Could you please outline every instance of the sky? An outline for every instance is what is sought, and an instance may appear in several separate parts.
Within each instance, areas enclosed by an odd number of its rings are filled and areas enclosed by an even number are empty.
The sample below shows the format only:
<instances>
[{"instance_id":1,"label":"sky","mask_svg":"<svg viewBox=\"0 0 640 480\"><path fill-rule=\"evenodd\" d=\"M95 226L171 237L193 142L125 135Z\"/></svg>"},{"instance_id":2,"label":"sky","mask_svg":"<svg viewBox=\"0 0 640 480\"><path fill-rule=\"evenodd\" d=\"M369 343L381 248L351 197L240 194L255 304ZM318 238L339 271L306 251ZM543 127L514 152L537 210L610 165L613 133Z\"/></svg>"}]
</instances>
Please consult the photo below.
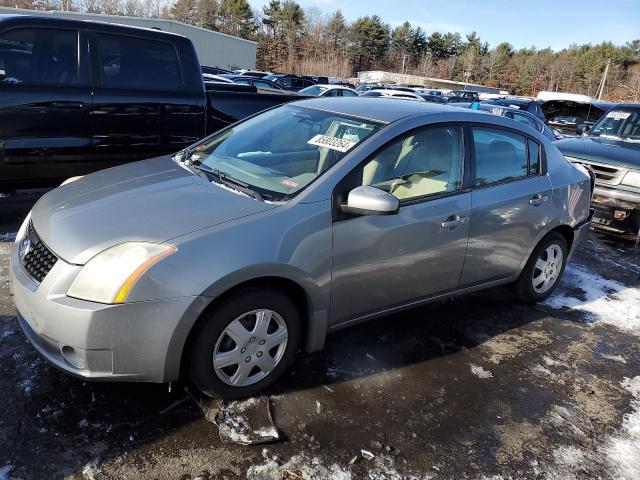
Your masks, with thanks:
<instances>
[{"instance_id":1,"label":"sky","mask_svg":"<svg viewBox=\"0 0 640 480\"><path fill-rule=\"evenodd\" d=\"M483 41L487 41L492 48L502 41L508 41L517 48L534 46L559 50L572 44L597 43L607 40L619 45L640 37L640 0L412 0L295 0L305 9L315 7L328 15L339 8L350 22L361 16L376 14L393 27L407 20L415 26L420 26L429 34L435 31L456 31L464 34L476 31ZM261 10L270 0L249 0L253 8Z\"/></svg>"}]
</instances>

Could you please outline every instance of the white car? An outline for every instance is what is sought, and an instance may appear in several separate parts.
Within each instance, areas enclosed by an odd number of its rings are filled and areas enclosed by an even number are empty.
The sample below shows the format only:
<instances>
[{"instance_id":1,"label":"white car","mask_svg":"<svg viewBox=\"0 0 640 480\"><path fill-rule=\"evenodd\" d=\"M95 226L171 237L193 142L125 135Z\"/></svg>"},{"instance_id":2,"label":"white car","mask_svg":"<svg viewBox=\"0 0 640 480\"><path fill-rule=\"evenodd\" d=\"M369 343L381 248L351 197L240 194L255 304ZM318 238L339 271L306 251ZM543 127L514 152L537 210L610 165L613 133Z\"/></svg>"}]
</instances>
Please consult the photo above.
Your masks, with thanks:
<instances>
[{"instance_id":1,"label":"white car","mask_svg":"<svg viewBox=\"0 0 640 480\"><path fill-rule=\"evenodd\" d=\"M356 91L350 88L339 85L323 84L317 84L304 88L298 92L302 94L323 97L354 97L360 95Z\"/></svg>"},{"instance_id":2,"label":"white car","mask_svg":"<svg viewBox=\"0 0 640 480\"><path fill-rule=\"evenodd\" d=\"M406 100L410 100L422 102L426 102L426 100L422 97L416 93L401 90L387 89L376 89L370 90L360 96L374 97L395 98Z\"/></svg>"}]
</instances>

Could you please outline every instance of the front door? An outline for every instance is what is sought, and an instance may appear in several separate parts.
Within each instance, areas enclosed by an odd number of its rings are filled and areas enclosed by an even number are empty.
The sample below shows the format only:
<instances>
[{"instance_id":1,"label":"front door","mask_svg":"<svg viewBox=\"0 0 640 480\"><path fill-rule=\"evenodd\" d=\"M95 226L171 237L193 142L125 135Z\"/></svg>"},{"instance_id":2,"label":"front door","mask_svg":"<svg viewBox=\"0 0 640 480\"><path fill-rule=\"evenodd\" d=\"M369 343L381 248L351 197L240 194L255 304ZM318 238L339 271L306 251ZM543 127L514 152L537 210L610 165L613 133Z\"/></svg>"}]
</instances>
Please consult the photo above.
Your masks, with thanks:
<instances>
[{"instance_id":1,"label":"front door","mask_svg":"<svg viewBox=\"0 0 640 480\"><path fill-rule=\"evenodd\" d=\"M472 193L472 205L469 244L460 286L468 286L509 277L515 274L533 247L540 232L548 222L552 191L551 184L541 165L541 147L536 141L514 131L484 126L471 126L475 156L475 188Z\"/></svg>"},{"instance_id":2,"label":"front door","mask_svg":"<svg viewBox=\"0 0 640 480\"><path fill-rule=\"evenodd\" d=\"M331 317L334 324L345 323L352 319L413 302L438 293L457 288L464 261L468 237L471 193L463 191L464 139L462 125L443 125L419 128L394 139L348 175L334 193L339 197L346 197L349 190L359 185L369 185L388 191L400 200L399 214L384 216L346 216L337 214L333 226L333 261Z\"/></svg>"},{"instance_id":3,"label":"front door","mask_svg":"<svg viewBox=\"0 0 640 480\"><path fill-rule=\"evenodd\" d=\"M0 172L0 186L7 188L12 188L55 185L67 177L83 173L84 158L91 148L91 131L90 112L92 103L88 69L84 69L87 54L86 41L77 29L63 27L52 29L26 25L0 33Z\"/></svg>"}]
</instances>

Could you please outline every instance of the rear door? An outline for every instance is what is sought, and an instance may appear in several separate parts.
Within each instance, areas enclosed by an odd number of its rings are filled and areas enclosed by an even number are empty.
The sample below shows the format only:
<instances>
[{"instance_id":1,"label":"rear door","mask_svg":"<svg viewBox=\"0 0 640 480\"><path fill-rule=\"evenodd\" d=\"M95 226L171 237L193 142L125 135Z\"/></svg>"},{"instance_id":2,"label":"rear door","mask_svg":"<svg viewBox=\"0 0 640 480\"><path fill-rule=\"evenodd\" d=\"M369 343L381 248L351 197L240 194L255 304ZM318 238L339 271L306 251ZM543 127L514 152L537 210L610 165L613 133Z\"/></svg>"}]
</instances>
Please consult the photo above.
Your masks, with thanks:
<instances>
[{"instance_id":1,"label":"rear door","mask_svg":"<svg viewBox=\"0 0 640 480\"><path fill-rule=\"evenodd\" d=\"M87 45L84 33L74 28L48 28L42 24L24 25L0 32L0 171L0 185L10 188L24 186L52 185L69 176L86 173L85 158L91 147L91 131L90 112L92 103L87 64Z\"/></svg>"},{"instance_id":2,"label":"rear door","mask_svg":"<svg viewBox=\"0 0 640 480\"><path fill-rule=\"evenodd\" d=\"M461 279L461 287L507 278L515 274L533 247L540 231L548 221L551 203L552 187L544 167L544 157L542 147L533 139L518 131L481 124L470 125L473 148L472 167L475 187L472 192L472 204L469 243Z\"/></svg>"},{"instance_id":3,"label":"rear door","mask_svg":"<svg viewBox=\"0 0 640 480\"><path fill-rule=\"evenodd\" d=\"M105 167L115 164L164 154L180 150L197 139L200 128L194 128L191 112L194 103L193 92L184 90L179 58L175 47L171 42L132 35L114 34L94 30L91 36L91 46L94 78L93 141Z\"/></svg>"}]
</instances>

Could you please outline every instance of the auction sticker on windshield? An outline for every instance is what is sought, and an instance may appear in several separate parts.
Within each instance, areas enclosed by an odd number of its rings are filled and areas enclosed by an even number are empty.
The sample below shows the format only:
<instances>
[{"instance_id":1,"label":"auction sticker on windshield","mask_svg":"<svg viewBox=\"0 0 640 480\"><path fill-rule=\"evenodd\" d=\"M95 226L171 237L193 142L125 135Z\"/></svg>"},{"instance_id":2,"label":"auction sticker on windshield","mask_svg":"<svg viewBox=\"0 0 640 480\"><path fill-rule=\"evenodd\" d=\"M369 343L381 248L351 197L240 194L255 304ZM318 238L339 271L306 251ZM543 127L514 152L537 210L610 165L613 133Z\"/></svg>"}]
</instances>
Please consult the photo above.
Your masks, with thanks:
<instances>
[{"instance_id":1,"label":"auction sticker on windshield","mask_svg":"<svg viewBox=\"0 0 640 480\"><path fill-rule=\"evenodd\" d=\"M611 118L617 120L624 120L628 118L631 114L631 112L621 111L613 111L606 114L607 118Z\"/></svg>"},{"instance_id":2,"label":"auction sticker on windshield","mask_svg":"<svg viewBox=\"0 0 640 480\"><path fill-rule=\"evenodd\" d=\"M330 149L335 150L342 152L346 152L356 144L356 142L344 139L318 134L306 143L313 145L321 147L326 147Z\"/></svg>"}]
</instances>

